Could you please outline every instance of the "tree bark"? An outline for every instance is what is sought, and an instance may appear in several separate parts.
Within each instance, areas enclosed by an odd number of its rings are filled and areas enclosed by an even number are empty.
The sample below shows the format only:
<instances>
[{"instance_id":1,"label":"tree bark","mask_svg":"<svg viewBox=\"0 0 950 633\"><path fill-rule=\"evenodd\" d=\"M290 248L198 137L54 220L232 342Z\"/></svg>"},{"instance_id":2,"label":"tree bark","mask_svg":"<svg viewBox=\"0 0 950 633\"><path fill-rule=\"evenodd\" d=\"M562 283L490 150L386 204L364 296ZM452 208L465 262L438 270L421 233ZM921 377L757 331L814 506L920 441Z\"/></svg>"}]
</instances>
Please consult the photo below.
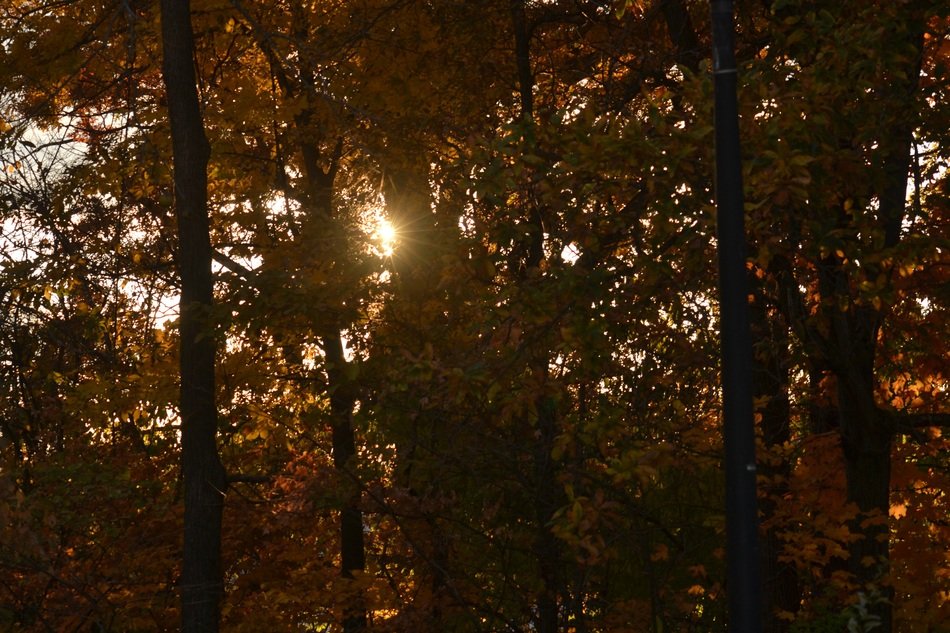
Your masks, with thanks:
<instances>
[{"instance_id":1,"label":"tree bark","mask_svg":"<svg viewBox=\"0 0 950 633\"><path fill-rule=\"evenodd\" d=\"M676 54L676 63L681 65L696 73L705 53L700 43L689 13L683 0L662 0L660 7L666 23L670 40L674 46Z\"/></svg>"},{"instance_id":2,"label":"tree bark","mask_svg":"<svg viewBox=\"0 0 950 633\"><path fill-rule=\"evenodd\" d=\"M849 569L860 587L878 583L889 572L889 536L888 523L892 440L893 434L892 428L873 406L873 381L869 379L863 388L857 388L839 375L837 388L842 446L844 456L847 500L857 505L858 514L850 524L851 533L860 536L849 545ZM881 618L881 626L874 630L884 633L890 633L892 626L892 592L881 587L881 600L872 602L869 612ZM865 377L872 378L874 374L867 372Z\"/></svg>"},{"instance_id":3,"label":"tree bark","mask_svg":"<svg viewBox=\"0 0 950 633\"><path fill-rule=\"evenodd\" d=\"M551 454L557 430L558 407L552 398L542 395L536 399L537 417L537 441L533 451L534 507L536 526L534 549L541 589L537 599L535 625L538 633L554 633L558 632L560 607L566 593L560 567L562 563L559 544L549 525L563 495L559 488ZM520 117L526 125L534 125L534 75L532 70L530 49L532 28L527 15L525 0L510 0L509 8L511 14L515 48L515 56L520 102ZM519 282L526 283L528 269L539 269L544 257L544 210L535 196L531 196L527 223L531 228L517 274ZM545 350L531 360L531 371L545 383L548 376L548 356ZM529 182L527 187L533 187L535 183Z\"/></svg>"},{"instance_id":4,"label":"tree bark","mask_svg":"<svg viewBox=\"0 0 950 633\"><path fill-rule=\"evenodd\" d=\"M216 340L211 317L213 302L212 255L207 204L207 167L210 155L195 83L193 34L188 0L162 0L161 5L164 78L172 137L175 207L178 226L178 265L181 282L180 319L180 371L181 461L184 491L184 543L181 581L181 630L187 633L218 632L223 591L221 559L221 528L226 478L219 456L216 441L215 368Z\"/></svg>"},{"instance_id":5,"label":"tree bark","mask_svg":"<svg viewBox=\"0 0 950 633\"><path fill-rule=\"evenodd\" d=\"M833 346L839 353L835 369L838 376L837 388L848 500L858 506L859 514L852 523L852 531L862 536L850 545L849 562L851 571L860 584L877 584L889 571L889 534L888 523L892 443L896 429L891 419L880 411L875 402L875 361L879 336L884 316L878 309L852 302L847 313L838 312L831 318ZM883 176L876 192L879 203L877 222L884 239L883 248L888 249L898 244L906 211L906 191L913 145L914 105L923 52L924 15L922 10L915 8L906 12L904 21L895 28L915 55L907 57L898 67L893 83L882 90L888 101L885 111L895 123L881 139L879 159ZM880 633L890 633L893 626L892 590L880 588L881 596L872 596L871 613L881 618ZM868 276L878 272L871 266Z\"/></svg>"},{"instance_id":6,"label":"tree bark","mask_svg":"<svg viewBox=\"0 0 950 633\"><path fill-rule=\"evenodd\" d=\"M813 401L809 407L813 432L839 431L845 469L847 501L857 506L858 514L849 524L855 538L850 544L847 565L861 592L876 587L870 598L869 612L881 620L875 631L889 633L893 628L891 595L885 583L889 565L889 535L888 526L892 438L900 429L901 422L875 405L876 363L880 331L886 315L879 307L856 297L854 288L892 273L891 268L877 262L899 243L906 212L906 191L918 109L916 105L927 7L917 6L895 10L899 19L887 20L891 50L903 48L885 69L887 80L876 88L877 117L881 121L874 149L866 157L870 190L865 192L868 216L873 218L873 227L857 227L851 213L842 207L823 210L838 214L837 230L849 238L850 258L858 256L868 263L856 272L840 254L829 254L812 262L818 277L819 302L816 318L806 317L799 284L789 266L781 281L785 312L807 354ZM819 394L818 382L829 373L835 377L833 393ZM858 241L858 230L873 233L883 238L866 248ZM856 139L844 137L837 140L842 147L858 147Z\"/></svg>"},{"instance_id":7,"label":"tree bark","mask_svg":"<svg viewBox=\"0 0 950 633\"><path fill-rule=\"evenodd\" d=\"M334 466L341 478L341 485L344 491L340 510L341 574L344 579L353 580L356 572L362 572L365 568L365 549L363 527L363 515L361 507L361 490L355 467L356 448L352 417L355 400L350 382L345 375L346 362L340 332L332 329L320 338L325 354L327 366L328 384L332 390L330 397L330 407L332 430L332 453ZM343 605L344 617L343 625L345 633L355 633L366 630L368 621L363 591L358 591L351 603Z\"/></svg>"},{"instance_id":8,"label":"tree bark","mask_svg":"<svg viewBox=\"0 0 950 633\"><path fill-rule=\"evenodd\" d=\"M756 344L752 367L753 393L756 401L765 401L756 411L762 417L759 423L764 447L768 451L790 440L789 359L789 347L788 327L782 315L768 308L766 295L761 283L753 281L755 300L750 306L750 314L752 337ZM793 613L798 611L801 597L794 565L779 560L782 550L782 541L779 526L769 526L762 535L763 620L765 633L787 633L790 622L778 616L781 611ZM767 494L759 501L763 522L767 524L776 511L777 501L789 492L791 465L786 459L777 465L768 460L760 464L760 473L772 481Z\"/></svg>"},{"instance_id":9,"label":"tree bark","mask_svg":"<svg viewBox=\"0 0 950 633\"><path fill-rule=\"evenodd\" d=\"M357 573L365 570L365 544L361 503L361 487L355 467L356 449L353 421L353 412L357 399L346 369L347 365L343 349L342 328L336 317L340 305L325 305L322 315L311 324L324 351L327 386L330 401L331 447L334 465L344 489L340 506L340 573L345 580L353 580ZM321 153L320 141L325 139L322 133L313 134L315 114L309 105L293 118L300 137L299 148L306 182L304 199L307 217L299 237L339 246L320 255L327 260L334 257L345 257L345 238L333 212L333 196L336 177L343 151L344 138L338 137L328 157ZM311 63L304 57L297 57L297 73L289 72L287 64L271 46L270 35L263 32L255 25L254 38L269 62L285 99L315 98L314 78L316 73ZM366 629L369 624L364 591L351 592L354 597L343 605L343 629L345 633L357 633ZM311 35L306 10L295 7L292 39L301 47ZM282 166L277 180L285 180ZM325 169L320 165L324 157L329 164ZM303 241L305 249L311 247Z\"/></svg>"},{"instance_id":10,"label":"tree bark","mask_svg":"<svg viewBox=\"0 0 950 633\"><path fill-rule=\"evenodd\" d=\"M432 212L429 178L429 160L425 148L396 144L380 155L385 171L384 188L385 208L399 239L392 257L393 295L389 308L402 327L401 344L414 355L422 355L431 330L447 326L442 317L431 309L432 303L439 300L440 254L446 252L445 232L438 233L435 216ZM419 576L419 584L427 586L431 596L422 630L435 632L452 628L452 621L458 614L458 600L452 585L452 554L442 515L426 507L441 507L447 497L443 482L438 478L427 480L421 487L412 473L431 469L431 459L453 440L444 432L442 415L428 411L410 421L410 430L396 446L399 457L397 484L405 488L419 508L417 517L407 520L407 529L415 535L413 546L426 564L427 572ZM426 393L414 391L408 406L425 410L419 400Z\"/></svg>"},{"instance_id":11,"label":"tree bark","mask_svg":"<svg viewBox=\"0 0 950 633\"><path fill-rule=\"evenodd\" d=\"M537 606L538 611L537 626L538 633L556 633L559 629L559 603L563 597L564 591L560 568L562 564L558 540L548 525L561 502L552 455L556 431L557 406L551 397L540 396L537 400L538 417L537 422L538 437L534 455L535 505L537 532L534 546L542 587Z\"/></svg>"},{"instance_id":12,"label":"tree bark","mask_svg":"<svg viewBox=\"0 0 950 633\"><path fill-rule=\"evenodd\" d=\"M355 467L356 449L353 422L353 411L357 400L351 380L347 376L342 329L337 318L340 305L329 305L325 307L326 314L312 323L324 352L330 407L332 455L335 468L340 477L343 493L340 508L340 574L349 582L365 569L365 548L361 502L361 487ZM319 166L320 148L316 142L306 140L300 144L307 184L307 204L309 215L304 226L304 239L312 238L319 233L325 242L345 244L345 238L333 211L333 193L336 175L343 148L343 139L336 140L326 171ZM352 592L353 598L343 605L343 633L358 633L367 629L368 619L364 590ZM312 112L308 109L301 114L296 123L303 134L311 124ZM343 248L331 252L329 256L347 257ZM304 69L303 74L307 75L311 71Z\"/></svg>"}]
</instances>

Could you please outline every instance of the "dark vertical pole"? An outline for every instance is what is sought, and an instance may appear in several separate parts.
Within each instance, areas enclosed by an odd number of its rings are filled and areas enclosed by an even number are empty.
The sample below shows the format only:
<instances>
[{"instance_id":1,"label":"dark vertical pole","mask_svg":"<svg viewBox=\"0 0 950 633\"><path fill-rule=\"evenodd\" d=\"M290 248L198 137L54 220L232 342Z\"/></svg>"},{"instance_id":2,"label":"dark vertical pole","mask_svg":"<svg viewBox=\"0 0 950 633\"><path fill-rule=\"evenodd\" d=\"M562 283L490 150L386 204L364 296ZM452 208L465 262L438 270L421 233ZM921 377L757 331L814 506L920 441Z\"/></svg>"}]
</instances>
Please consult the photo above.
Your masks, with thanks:
<instances>
[{"instance_id":1,"label":"dark vertical pole","mask_svg":"<svg viewBox=\"0 0 950 633\"><path fill-rule=\"evenodd\" d=\"M730 633L753 633L761 631L760 580L757 535L756 480L752 380L753 355L749 317L745 245L743 189L739 140L736 66L734 52L732 0L711 0L715 102L716 182L718 248L719 252L722 379L726 483L726 510Z\"/></svg>"}]
</instances>

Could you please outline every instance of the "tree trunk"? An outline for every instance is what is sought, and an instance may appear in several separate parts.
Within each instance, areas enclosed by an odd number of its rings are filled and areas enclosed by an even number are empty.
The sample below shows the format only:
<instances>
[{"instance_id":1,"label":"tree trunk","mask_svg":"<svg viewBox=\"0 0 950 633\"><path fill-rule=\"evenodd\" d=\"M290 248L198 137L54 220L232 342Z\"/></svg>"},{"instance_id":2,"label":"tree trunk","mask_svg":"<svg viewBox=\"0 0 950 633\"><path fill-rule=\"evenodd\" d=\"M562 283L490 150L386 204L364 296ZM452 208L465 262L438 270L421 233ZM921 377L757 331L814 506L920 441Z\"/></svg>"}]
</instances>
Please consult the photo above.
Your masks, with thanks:
<instances>
[{"instance_id":1,"label":"tree trunk","mask_svg":"<svg viewBox=\"0 0 950 633\"><path fill-rule=\"evenodd\" d=\"M872 584L878 587L880 594L867 596L872 601L868 612L880 618L881 624L875 631L889 633L892 629L892 591L880 585L889 570L889 531L888 526L891 460L892 432L887 422L874 406L873 384L870 379L860 391L839 376L837 388L843 453L845 465L847 500L857 505L858 513L850 524L851 533L860 536L849 545L849 569L863 591Z\"/></svg>"},{"instance_id":2,"label":"tree trunk","mask_svg":"<svg viewBox=\"0 0 950 633\"><path fill-rule=\"evenodd\" d=\"M789 365L790 367L788 328L782 315L767 308L765 295L760 283L753 282L755 301L750 306L751 331L755 345L753 364L753 391L756 401L765 400L764 406L758 407L763 444L767 452L790 440ZM798 611L800 603L800 591L794 565L778 560L783 548L778 525L766 529L763 535L762 564L764 590L763 611L764 632L769 633L787 633L790 623L777 615L782 611L793 613ZM777 501L789 491L790 463L786 460L776 464L768 459L760 463L760 473L772 482L760 503L763 522L767 524L776 509Z\"/></svg>"},{"instance_id":3,"label":"tree trunk","mask_svg":"<svg viewBox=\"0 0 950 633\"><path fill-rule=\"evenodd\" d=\"M392 257L392 266L394 295L390 307L404 328L401 344L414 355L422 355L430 332L447 326L441 315L431 309L432 301L438 301L438 283L441 270L438 256L445 251L444 234L438 237L431 205L427 154L420 147L410 150L397 144L381 158L385 167L384 192L386 212L399 238ZM458 605L452 590L450 546L441 517L425 507L440 507L446 498L444 486L438 478L427 480L420 487L411 473L432 469L428 461L452 441L445 433L441 416L428 412L413 418L407 438L397 443L399 482L419 504L419 518L408 521L409 530L417 535L414 546L427 564L428 573L420 575L419 583L427 585L432 598L426 614L425 630L434 632L449 629ZM412 398L420 398L426 394L415 391ZM407 405L426 409L417 401Z\"/></svg>"},{"instance_id":4,"label":"tree trunk","mask_svg":"<svg viewBox=\"0 0 950 633\"><path fill-rule=\"evenodd\" d=\"M559 505L561 496L552 458L552 451L556 435L557 409L553 398L542 396L537 399L538 416L537 423L538 436L534 457L536 530L535 553L542 587L538 602L537 630L541 633L557 633L559 622L559 600L564 592L560 568L562 564L558 540L548 525Z\"/></svg>"},{"instance_id":5,"label":"tree trunk","mask_svg":"<svg viewBox=\"0 0 950 633\"><path fill-rule=\"evenodd\" d=\"M356 450L353 418L356 396L346 370L347 363L343 350L342 327L336 318L340 305L325 305L321 316L311 324L324 351L330 408L332 453L334 465L344 489L340 506L340 573L345 580L353 580L356 574L365 570L365 549L361 503L361 487L355 467ZM344 233L334 215L333 200L335 181L343 150L344 139L339 137L328 156L321 153L321 141L326 140L322 132L316 132L315 112L308 105L293 118L301 139L299 147L306 179L305 204L307 215L302 231L303 247L309 249L319 241L322 247L314 250L325 262L347 257ZM289 100L301 97L308 100L317 98L314 83L316 71L306 59L298 58L298 73L292 73L271 45L268 34L255 32L255 37L262 51L268 59L284 97ZM343 606L343 628L345 633L359 633L369 626L364 591L359 589ZM293 38L300 47L312 36L306 10L296 5L293 9L294 23ZM329 160L325 170L321 165L323 157ZM282 181L285 177L282 168L278 179ZM322 248L328 244L334 248Z\"/></svg>"},{"instance_id":6,"label":"tree trunk","mask_svg":"<svg viewBox=\"0 0 950 633\"><path fill-rule=\"evenodd\" d=\"M336 322L340 305L326 305L326 313L313 323L324 351L330 407L332 456L343 490L340 508L340 574L346 580L351 582L359 572L365 571L365 548L361 502L361 487L355 467L356 449L353 425L353 411L357 400L351 380L347 376L341 326ZM345 244L342 230L333 213L333 193L336 175L343 148L343 141L341 137L335 144L326 171L319 166L320 149L316 142L302 142L301 147L307 181L307 202L309 213L304 229L305 240L317 236L324 241L341 245ZM345 633L358 633L367 629L368 620L364 590L346 592L354 596L343 605L343 628ZM303 133L310 124L311 112L305 109L296 122ZM345 248L340 248L322 257L346 257Z\"/></svg>"},{"instance_id":7,"label":"tree trunk","mask_svg":"<svg viewBox=\"0 0 950 633\"><path fill-rule=\"evenodd\" d=\"M331 390L330 401L332 432L332 454L335 468L340 476L340 483L343 489L343 498L340 509L341 575L348 580L353 580L356 572L362 572L365 568L365 551L360 483L355 468L356 449L352 418L355 399L352 394L352 386L345 375L345 360L340 331L332 331L321 337L326 357L328 381ZM364 596L362 590L354 593L354 599L343 607L345 633L356 633L366 630L368 622Z\"/></svg>"},{"instance_id":8,"label":"tree trunk","mask_svg":"<svg viewBox=\"0 0 950 633\"><path fill-rule=\"evenodd\" d=\"M877 587L880 595L870 595L870 613L881 618L878 633L891 633L893 591L880 585L889 570L889 531L888 526L891 459L891 451L895 429L885 414L875 405L875 361L879 336L884 316L878 309L852 301L847 312L836 311L831 318L833 346L840 354L832 363L838 378L837 389L848 501L856 504L860 512L851 525L852 532L862 536L849 547L849 567L860 585ZM915 102L922 62L925 22L924 9L915 7L901 12L901 19L893 28L894 37L901 39L914 54L901 57L892 71L892 83L881 92L887 101L882 111L893 123L880 139L878 159L882 176L876 183L875 193L879 203L876 222L883 237L883 248L890 249L899 243L906 212L906 193L913 143ZM835 279L835 291L840 295L848 286L840 269ZM882 272L873 264L867 267L866 278L873 279Z\"/></svg>"},{"instance_id":9,"label":"tree trunk","mask_svg":"<svg viewBox=\"0 0 950 633\"><path fill-rule=\"evenodd\" d=\"M560 496L551 453L556 432L557 408L553 399L541 395L536 399L537 412L537 443L533 450L535 533L534 550L541 588L536 607L535 627L541 633L557 633L559 621L559 604L565 591L561 579L559 545L548 524L557 509ZM530 43L532 28L527 17L525 0L510 0L509 7L511 14L515 48L515 58L520 99L520 116L525 123L531 125L534 119L534 77L531 65ZM532 230L521 261L517 272L520 282L525 283L528 268L538 269L544 257L543 246L544 232L543 209L532 202L527 220ZM546 382L548 371L548 360L546 352L531 360L531 371Z\"/></svg>"},{"instance_id":10,"label":"tree trunk","mask_svg":"<svg viewBox=\"0 0 950 633\"><path fill-rule=\"evenodd\" d=\"M857 506L858 514L849 524L854 541L850 543L847 565L860 591L869 592L869 614L881 619L874 631L888 633L893 629L891 595L885 583L889 565L889 534L888 527L891 451L895 430L892 419L875 404L876 369L875 360L885 313L871 301L855 296L855 288L892 274L890 265L877 262L886 261L900 240L906 214L906 190L917 115L916 95L921 67L927 7L921 5L896 9L894 15L886 19L891 50L904 49L881 68L887 81L876 91L880 134L866 159L870 189L862 194L867 197L867 218L873 218L873 226L858 226L852 213L843 208L824 210L838 214L837 230L848 237L849 258L860 258L866 264L855 272L841 253L824 255L813 263L818 276L819 300L816 325L809 325L802 311L803 302L792 274L785 274L786 310L809 357L809 374L813 393L809 420L814 432L839 431L845 467L847 501ZM829 373L835 375L834 395L819 393L818 381ZM883 238L870 245L859 241L859 230ZM842 147L857 147L858 141L846 137L837 140Z\"/></svg>"},{"instance_id":11,"label":"tree trunk","mask_svg":"<svg viewBox=\"0 0 950 633\"><path fill-rule=\"evenodd\" d=\"M221 528L226 478L216 445L215 365L216 341L211 318L213 288L207 195L207 166L211 150L205 135L195 83L193 37L188 0L161 0L164 81L166 89L173 148L175 206L178 225L178 265L181 282L180 319L180 402L183 486L185 507L183 560L181 578L182 632L205 633L218 631L223 590L221 559Z\"/></svg>"}]
</instances>

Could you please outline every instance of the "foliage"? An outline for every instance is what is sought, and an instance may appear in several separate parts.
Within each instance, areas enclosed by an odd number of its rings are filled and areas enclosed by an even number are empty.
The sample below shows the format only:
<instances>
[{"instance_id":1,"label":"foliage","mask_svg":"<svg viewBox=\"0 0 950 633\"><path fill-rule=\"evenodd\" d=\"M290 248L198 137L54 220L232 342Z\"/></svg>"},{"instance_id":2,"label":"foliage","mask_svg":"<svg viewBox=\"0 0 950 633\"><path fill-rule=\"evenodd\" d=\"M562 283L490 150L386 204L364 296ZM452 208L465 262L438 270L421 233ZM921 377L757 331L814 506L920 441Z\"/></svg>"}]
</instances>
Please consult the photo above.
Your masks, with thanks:
<instances>
[{"instance_id":1,"label":"foliage","mask_svg":"<svg viewBox=\"0 0 950 633\"><path fill-rule=\"evenodd\" d=\"M353 631L362 612L371 631L727 631L715 257L712 105L705 3L668 0L649 2L525 1L462 3L378 0L307 2L194 0L192 6L198 93L211 150L209 179L215 306L208 319L217 354L218 449L229 476L223 523L224 631ZM938 631L948 617L947 281L948 14L941 3L738 2L738 40L752 305L769 329L756 343L756 365L772 378L758 398L761 521L773 567L792 581L766 576L770 631ZM161 79L158 8L147 1L0 2L0 211L3 215L0 305L0 630L155 631L178 627L183 490L178 459L178 274L171 147ZM855 466L868 454L883 455L884 503L856 483ZM352 558L354 515L364 561ZM394 226L394 244L380 243L382 222Z\"/></svg>"}]
</instances>

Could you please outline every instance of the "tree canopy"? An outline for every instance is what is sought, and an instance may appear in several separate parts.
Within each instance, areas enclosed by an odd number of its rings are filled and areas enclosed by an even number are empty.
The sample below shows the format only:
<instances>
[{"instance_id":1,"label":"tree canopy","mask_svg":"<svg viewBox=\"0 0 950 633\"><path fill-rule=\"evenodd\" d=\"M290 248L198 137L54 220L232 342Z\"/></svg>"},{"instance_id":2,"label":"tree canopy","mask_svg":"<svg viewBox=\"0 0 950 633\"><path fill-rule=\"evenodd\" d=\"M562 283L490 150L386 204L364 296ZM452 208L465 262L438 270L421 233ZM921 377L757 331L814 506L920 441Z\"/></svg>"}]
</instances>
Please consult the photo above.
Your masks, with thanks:
<instances>
[{"instance_id":1,"label":"tree canopy","mask_svg":"<svg viewBox=\"0 0 950 633\"><path fill-rule=\"evenodd\" d=\"M690 0L162 0L0 0L0 630L67 631L613 632L728 631L714 191L713 110L708 3ZM764 628L773 633L834 631L941 632L950 620L950 318L950 12L944 1L738 0L736 46L752 331Z\"/></svg>"}]
</instances>

